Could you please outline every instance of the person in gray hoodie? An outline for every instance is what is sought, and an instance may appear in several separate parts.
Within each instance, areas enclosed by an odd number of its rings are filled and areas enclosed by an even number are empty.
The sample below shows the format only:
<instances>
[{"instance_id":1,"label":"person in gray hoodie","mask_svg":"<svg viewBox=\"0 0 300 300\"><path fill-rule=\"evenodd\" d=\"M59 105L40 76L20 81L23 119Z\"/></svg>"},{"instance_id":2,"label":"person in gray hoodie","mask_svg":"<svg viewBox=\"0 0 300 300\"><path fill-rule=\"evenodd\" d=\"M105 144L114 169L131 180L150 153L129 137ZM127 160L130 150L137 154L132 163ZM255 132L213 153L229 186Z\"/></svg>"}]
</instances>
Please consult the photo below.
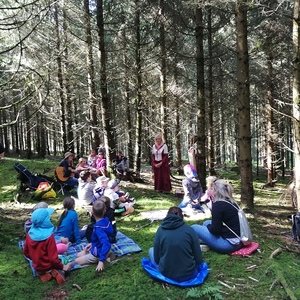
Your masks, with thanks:
<instances>
[{"instance_id":1,"label":"person in gray hoodie","mask_svg":"<svg viewBox=\"0 0 300 300\"><path fill-rule=\"evenodd\" d=\"M184 173L186 177L183 179L182 184L184 192L184 196L182 201L181 202L178 206L178 207L183 208L187 207L189 203L190 204L192 208L203 210L200 204L200 200L203 195L203 192L200 181L197 174L195 169L194 168L191 164L187 164L184 168Z\"/></svg>"},{"instance_id":2,"label":"person in gray hoodie","mask_svg":"<svg viewBox=\"0 0 300 300\"><path fill-rule=\"evenodd\" d=\"M171 279L181 282L195 278L197 275L198 265L202 264L202 254L199 242L199 239L192 228L184 222L182 211L179 207L174 206L170 208L166 216L162 222L156 233L154 241L154 247L149 249L149 257L154 266L156 266L163 275Z\"/></svg>"}]
</instances>

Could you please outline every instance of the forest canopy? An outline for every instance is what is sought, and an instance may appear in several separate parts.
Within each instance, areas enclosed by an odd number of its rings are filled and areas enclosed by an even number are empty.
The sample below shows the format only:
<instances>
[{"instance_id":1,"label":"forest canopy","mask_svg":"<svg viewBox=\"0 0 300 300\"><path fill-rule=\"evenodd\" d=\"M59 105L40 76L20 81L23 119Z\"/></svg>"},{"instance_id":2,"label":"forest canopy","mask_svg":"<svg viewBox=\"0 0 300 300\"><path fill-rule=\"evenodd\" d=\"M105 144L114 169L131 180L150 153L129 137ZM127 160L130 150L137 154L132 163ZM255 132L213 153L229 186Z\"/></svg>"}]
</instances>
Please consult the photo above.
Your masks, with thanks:
<instances>
[{"instance_id":1,"label":"forest canopy","mask_svg":"<svg viewBox=\"0 0 300 300\"><path fill-rule=\"evenodd\" d=\"M103 140L109 149L108 160L119 148L127 155L134 169L139 171L142 159L148 160L154 135L160 131L169 147L171 162L178 167L187 156L187 151L191 144L191 136L197 135L200 179L204 182L206 170L213 174L214 168L236 163L241 171L242 195L249 194L243 201L251 205L253 194L251 186L252 178L247 175L254 166L265 166L269 172L267 180L270 184L279 173L283 176L298 163L299 107L298 87L299 83L299 56L298 21L299 11L299 1L276 0L246 1L156 0L131 0L125 1L79 0L7 0L0 3L0 91L0 140L4 144L6 153L23 153L28 159L34 156L59 155L67 151L73 151L79 156L85 155Z\"/></svg>"}]
</instances>

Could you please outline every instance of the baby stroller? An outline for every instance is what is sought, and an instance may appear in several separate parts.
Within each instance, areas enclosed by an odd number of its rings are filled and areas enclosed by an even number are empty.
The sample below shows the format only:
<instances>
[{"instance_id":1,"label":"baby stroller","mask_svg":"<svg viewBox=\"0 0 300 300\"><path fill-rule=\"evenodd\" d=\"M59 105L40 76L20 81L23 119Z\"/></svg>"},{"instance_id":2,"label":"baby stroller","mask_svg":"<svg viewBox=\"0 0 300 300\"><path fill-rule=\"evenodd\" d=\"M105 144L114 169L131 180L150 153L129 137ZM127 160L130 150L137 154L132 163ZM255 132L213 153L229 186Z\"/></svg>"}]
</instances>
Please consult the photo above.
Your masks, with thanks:
<instances>
[{"instance_id":1,"label":"baby stroller","mask_svg":"<svg viewBox=\"0 0 300 300\"><path fill-rule=\"evenodd\" d=\"M35 191L38 187L41 182L48 182L51 186L53 182L54 181L50 178L39 174L34 174L27 169L26 167L19 163L15 163L14 165L14 169L18 172L18 179L21 181L20 186L20 190L21 192L25 192L27 190Z\"/></svg>"}]
</instances>

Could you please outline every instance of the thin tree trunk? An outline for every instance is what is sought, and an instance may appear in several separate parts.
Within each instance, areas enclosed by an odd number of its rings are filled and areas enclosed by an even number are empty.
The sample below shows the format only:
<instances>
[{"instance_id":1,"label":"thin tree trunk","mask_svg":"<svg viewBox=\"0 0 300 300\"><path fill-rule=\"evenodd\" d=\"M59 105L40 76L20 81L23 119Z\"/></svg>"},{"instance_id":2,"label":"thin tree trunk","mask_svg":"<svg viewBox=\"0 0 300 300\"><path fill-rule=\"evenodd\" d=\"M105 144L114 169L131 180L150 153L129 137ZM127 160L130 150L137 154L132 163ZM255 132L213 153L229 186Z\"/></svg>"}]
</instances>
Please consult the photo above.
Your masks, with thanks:
<instances>
[{"instance_id":1,"label":"thin tree trunk","mask_svg":"<svg viewBox=\"0 0 300 300\"><path fill-rule=\"evenodd\" d=\"M273 93L274 95L273 78L273 68L272 63L273 55L270 49L267 54L268 59L267 63L268 71L268 80L267 103L266 108L267 112L266 117L267 127L267 181L268 185L273 186L273 180L275 177L274 171L275 157L274 133L274 113L273 115L274 104ZM270 44L269 47L273 47Z\"/></svg>"},{"instance_id":2,"label":"thin tree trunk","mask_svg":"<svg viewBox=\"0 0 300 300\"><path fill-rule=\"evenodd\" d=\"M214 129L213 118L214 113L213 108L214 108L213 99L213 65L212 42L212 27L211 7L209 7L208 10L208 56L209 54L208 63L208 97L207 101L208 105L208 123L207 127L208 137L208 147L207 145L208 151L208 161L209 175L213 176L216 175L215 166L214 136L213 127Z\"/></svg>"},{"instance_id":3,"label":"thin tree trunk","mask_svg":"<svg viewBox=\"0 0 300 300\"><path fill-rule=\"evenodd\" d=\"M197 138L197 155L196 159L197 165L197 171L203 189L205 189L206 183L205 184L206 174L206 151L205 147L206 141L205 111L205 106L204 83L204 63L203 40L203 14L202 9L200 6L196 8L196 55L197 77Z\"/></svg>"},{"instance_id":4,"label":"thin tree trunk","mask_svg":"<svg viewBox=\"0 0 300 300\"><path fill-rule=\"evenodd\" d=\"M175 119L175 145L176 149L175 166L177 167L181 167L182 165L182 155L181 148L180 129L180 101L179 97L176 92L174 97L175 105L174 115ZM179 85L178 84L178 75L177 60L177 56L175 53L174 62L174 78L175 86ZM177 49L177 44L175 41L175 45L176 43L175 49Z\"/></svg>"},{"instance_id":5,"label":"thin tree trunk","mask_svg":"<svg viewBox=\"0 0 300 300\"><path fill-rule=\"evenodd\" d=\"M62 61L61 52L61 48L60 27L58 15L58 3L56 2L54 6L54 17L55 21L56 37L56 52L57 58L56 56L57 64L57 75L58 85L59 97L61 116L61 127L62 131L63 149L65 153L68 149L67 140L67 134L66 136L67 131L66 124L66 118L65 114L66 110L65 106L64 85L63 80Z\"/></svg>"},{"instance_id":6,"label":"thin tree trunk","mask_svg":"<svg viewBox=\"0 0 300 300\"><path fill-rule=\"evenodd\" d=\"M253 188L252 171L251 144L250 119L250 101L249 78L249 61L247 39L247 5L245 0L238 0L237 3L236 21L237 35L237 96L238 118L238 153L239 157L238 159L240 171L241 183L241 201L247 209L252 209L254 206L253 200L254 194Z\"/></svg>"},{"instance_id":7,"label":"thin tree trunk","mask_svg":"<svg viewBox=\"0 0 300 300\"><path fill-rule=\"evenodd\" d=\"M66 100L66 119L67 125L66 123L67 129L67 145L68 151L74 152L74 140L73 123L75 118L74 117L74 107L72 106L76 105L72 98L71 94L70 79L69 61L68 46L68 35L67 33L68 27L66 9L63 1L63 25L64 41L64 45L63 50L64 48L64 76L65 80Z\"/></svg>"},{"instance_id":8,"label":"thin tree trunk","mask_svg":"<svg viewBox=\"0 0 300 300\"><path fill-rule=\"evenodd\" d=\"M293 116L294 138L294 149L295 165L294 169L295 187L297 198L297 210L300 211L300 100L299 96L300 78L300 29L299 25L300 21L300 0L295 0L294 3L293 26Z\"/></svg>"},{"instance_id":9,"label":"thin tree trunk","mask_svg":"<svg viewBox=\"0 0 300 300\"><path fill-rule=\"evenodd\" d=\"M142 86L141 53L141 47L140 24L140 0L135 0L135 20L136 42L135 52L136 74L136 90L135 113L135 120L136 118L135 125L135 154L133 167L135 172L140 172L141 164L141 155L142 127L142 93L141 95L142 90Z\"/></svg>"},{"instance_id":10,"label":"thin tree trunk","mask_svg":"<svg viewBox=\"0 0 300 300\"><path fill-rule=\"evenodd\" d=\"M125 26L122 29L122 34L124 45L124 49L125 49L122 54L123 55L124 77L124 90L125 88L124 96L125 100L126 122L126 127L124 128L126 137L128 157L129 161L129 165L132 169L133 163L133 151L132 147L133 143L132 144L133 139L132 124L131 116L130 103L130 89L129 80L128 80L130 76L129 71L129 66L128 57L126 45L126 39L127 41Z\"/></svg>"},{"instance_id":11,"label":"thin tree trunk","mask_svg":"<svg viewBox=\"0 0 300 300\"><path fill-rule=\"evenodd\" d=\"M164 140L166 144L168 144L168 140L167 127L168 127L167 120L167 114L166 112L167 104L166 83L167 85L166 76L166 57L165 34L165 26L164 21L165 23L164 6L164 0L159 0L159 35L160 49L161 63L160 86L160 104L161 122L161 126Z\"/></svg>"},{"instance_id":12,"label":"thin tree trunk","mask_svg":"<svg viewBox=\"0 0 300 300\"><path fill-rule=\"evenodd\" d=\"M99 126L98 122L97 113L98 104L97 99L95 83L95 75L93 53L93 49L92 38L90 18L89 0L84 0L84 19L86 31L86 39L87 61L88 83L89 102L91 121L90 120L91 125L92 147L97 147L100 143L100 139L98 127Z\"/></svg>"},{"instance_id":13,"label":"thin tree trunk","mask_svg":"<svg viewBox=\"0 0 300 300\"><path fill-rule=\"evenodd\" d=\"M106 61L105 38L104 26L103 7L103 0L97 0L97 23L99 42L100 66L100 77L101 107L101 119L104 132L104 141L106 149L106 156L108 175L111 171L111 166L112 158L116 157L115 141L113 138L113 129L110 123L110 115L111 117L110 109L111 105L108 94L107 89L107 84Z\"/></svg>"},{"instance_id":14,"label":"thin tree trunk","mask_svg":"<svg viewBox=\"0 0 300 300\"><path fill-rule=\"evenodd\" d=\"M29 109L28 105L25 105L25 113L26 131L26 148L27 146L26 153L26 157L27 159L31 159L32 157L32 152L31 135L31 127L30 116Z\"/></svg>"}]
</instances>

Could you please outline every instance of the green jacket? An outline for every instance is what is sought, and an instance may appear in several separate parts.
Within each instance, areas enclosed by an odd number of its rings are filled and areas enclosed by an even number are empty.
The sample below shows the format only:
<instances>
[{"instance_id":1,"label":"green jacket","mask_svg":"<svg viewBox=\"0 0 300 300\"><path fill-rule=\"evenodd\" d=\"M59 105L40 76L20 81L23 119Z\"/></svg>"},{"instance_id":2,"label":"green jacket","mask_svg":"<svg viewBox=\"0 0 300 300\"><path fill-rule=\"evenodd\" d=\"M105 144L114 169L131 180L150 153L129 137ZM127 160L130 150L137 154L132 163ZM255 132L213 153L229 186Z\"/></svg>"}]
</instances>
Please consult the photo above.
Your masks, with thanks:
<instances>
[{"instance_id":1,"label":"green jacket","mask_svg":"<svg viewBox=\"0 0 300 300\"><path fill-rule=\"evenodd\" d=\"M186 225L181 217L173 214L168 214L156 232L154 243L154 256L155 262L159 265L159 269L162 274L168 278L176 280L190 276L195 273L198 266L202 261L202 254L198 238L194 230L190 226Z\"/></svg>"}]
</instances>

